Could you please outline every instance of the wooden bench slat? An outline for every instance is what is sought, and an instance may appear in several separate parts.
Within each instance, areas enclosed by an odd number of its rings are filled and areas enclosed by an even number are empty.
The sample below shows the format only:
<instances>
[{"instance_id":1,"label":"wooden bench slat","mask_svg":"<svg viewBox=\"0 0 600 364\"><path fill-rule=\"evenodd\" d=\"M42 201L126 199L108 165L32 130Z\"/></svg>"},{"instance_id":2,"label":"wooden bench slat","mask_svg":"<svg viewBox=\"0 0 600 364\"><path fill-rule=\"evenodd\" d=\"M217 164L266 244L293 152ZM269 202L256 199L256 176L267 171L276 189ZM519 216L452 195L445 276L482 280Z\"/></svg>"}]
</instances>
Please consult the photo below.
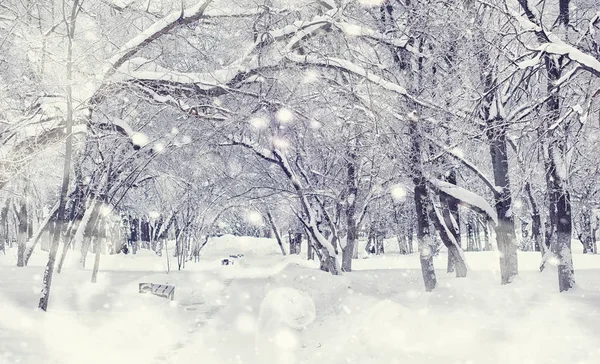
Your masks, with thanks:
<instances>
[{"instance_id":1,"label":"wooden bench slat","mask_svg":"<svg viewBox=\"0 0 600 364\"><path fill-rule=\"evenodd\" d=\"M174 294L175 286L159 284L149 283L139 283L139 293L147 293L149 292L155 295L173 300L174 298Z\"/></svg>"}]
</instances>

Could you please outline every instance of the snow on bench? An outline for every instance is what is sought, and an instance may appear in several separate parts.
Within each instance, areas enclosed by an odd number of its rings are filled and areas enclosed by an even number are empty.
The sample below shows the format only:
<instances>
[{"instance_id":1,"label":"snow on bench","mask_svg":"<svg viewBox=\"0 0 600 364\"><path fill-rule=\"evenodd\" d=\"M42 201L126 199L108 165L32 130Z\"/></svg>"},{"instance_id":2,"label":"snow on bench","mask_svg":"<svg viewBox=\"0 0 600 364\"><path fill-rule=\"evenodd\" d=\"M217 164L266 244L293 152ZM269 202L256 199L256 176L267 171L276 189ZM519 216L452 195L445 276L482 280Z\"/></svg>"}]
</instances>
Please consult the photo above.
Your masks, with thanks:
<instances>
[{"instance_id":1,"label":"snow on bench","mask_svg":"<svg viewBox=\"0 0 600 364\"><path fill-rule=\"evenodd\" d=\"M174 294L175 286L161 284L147 283L139 283L139 293L151 293L155 295L173 300L174 298Z\"/></svg>"}]
</instances>

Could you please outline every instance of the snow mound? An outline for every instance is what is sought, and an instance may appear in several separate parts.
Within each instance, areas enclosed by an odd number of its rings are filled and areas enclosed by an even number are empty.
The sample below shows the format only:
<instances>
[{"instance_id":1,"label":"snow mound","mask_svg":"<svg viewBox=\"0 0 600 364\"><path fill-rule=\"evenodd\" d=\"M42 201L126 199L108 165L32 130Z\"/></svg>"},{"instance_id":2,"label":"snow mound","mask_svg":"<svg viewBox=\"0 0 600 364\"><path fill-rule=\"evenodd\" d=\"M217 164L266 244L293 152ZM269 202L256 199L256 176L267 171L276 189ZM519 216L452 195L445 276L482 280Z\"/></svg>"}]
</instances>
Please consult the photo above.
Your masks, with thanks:
<instances>
[{"instance_id":1,"label":"snow mound","mask_svg":"<svg viewBox=\"0 0 600 364\"><path fill-rule=\"evenodd\" d=\"M312 297L306 293L296 289L287 287L282 287L271 290L261 302L259 314L259 322L260 328L265 329L275 326L286 326L293 329L301 329L306 327L314 321L316 317L316 309Z\"/></svg>"},{"instance_id":2,"label":"snow mound","mask_svg":"<svg viewBox=\"0 0 600 364\"><path fill-rule=\"evenodd\" d=\"M259 360L265 360L269 358L276 358L275 362L296 363L297 355L303 341L302 336L299 330L304 329L316 319L316 310L315 305L310 295L297 289L286 287L281 287L270 290L260 305L258 321L258 330L256 334L255 350Z\"/></svg>"}]
</instances>

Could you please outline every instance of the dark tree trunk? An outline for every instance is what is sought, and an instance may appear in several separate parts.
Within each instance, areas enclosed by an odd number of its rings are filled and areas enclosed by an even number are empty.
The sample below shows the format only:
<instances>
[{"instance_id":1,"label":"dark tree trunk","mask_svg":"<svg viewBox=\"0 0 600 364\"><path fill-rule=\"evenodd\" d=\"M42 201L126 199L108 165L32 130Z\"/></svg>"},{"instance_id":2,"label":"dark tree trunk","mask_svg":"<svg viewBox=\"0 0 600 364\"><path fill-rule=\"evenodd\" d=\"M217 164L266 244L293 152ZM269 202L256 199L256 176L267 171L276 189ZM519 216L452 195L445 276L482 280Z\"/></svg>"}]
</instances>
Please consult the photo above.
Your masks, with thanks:
<instances>
[{"instance_id":1,"label":"dark tree trunk","mask_svg":"<svg viewBox=\"0 0 600 364\"><path fill-rule=\"evenodd\" d=\"M378 230L377 229L375 234L376 248L376 253L377 255L381 255L385 254L384 235Z\"/></svg>"},{"instance_id":2,"label":"dark tree trunk","mask_svg":"<svg viewBox=\"0 0 600 364\"><path fill-rule=\"evenodd\" d=\"M558 269L559 291L564 292L574 287L574 272L571 249L572 225L572 213L570 195L567 186L568 181L567 168L564 158L567 149L565 136L557 135L557 130L553 130L549 133L553 137L548 146L548 162L551 188L551 193L554 198L556 215L556 247L554 251L558 260ZM561 77L562 71L561 60L545 54L545 60L548 77L547 90L550 96L547 102L549 114L548 125L552 125L560 119L560 101L559 90L555 86L555 82ZM566 31L569 19L569 0L559 0L559 24L564 25ZM568 133L566 125L564 132Z\"/></svg>"},{"instance_id":3,"label":"dark tree trunk","mask_svg":"<svg viewBox=\"0 0 600 364\"><path fill-rule=\"evenodd\" d=\"M593 250L594 254L597 254L597 231L599 230L600 226L600 217L596 217L596 222L595 220L594 226L592 230L592 242Z\"/></svg>"},{"instance_id":4,"label":"dark tree trunk","mask_svg":"<svg viewBox=\"0 0 600 364\"><path fill-rule=\"evenodd\" d=\"M410 253L409 243L408 240L408 235L407 237L405 233L399 232L396 236L397 238L399 250L399 254L406 255Z\"/></svg>"},{"instance_id":5,"label":"dark tree trunk","mask_svg":"<svg viewBox=\"0 0 600 364\"><path fill-rule=\"evenodd\" d=\"M458 243L457 236L455 235L457 232L452 226L451 220L447 220L443 210L439 216L432 208L429 213L429 217L438 231L443 244L445 245L448 251L448 267L447 271L450 272L456 271L456 277L462 278L467 276L467 267Z\"/></svg>"},{"instance_id":6,"label":"dark tree trunk","mask_svg":"<svg viewBox=\"0 0 600 364\"><path fill-rule=\"evenodd\" d=\"M544 249L543 242L542 232L541 219L540 213L536 202L533 196L530 182L525 182L525 190L527 194L531 211L532 221L532 228L531 226L532 237L534 244L534 250L544 253L546 249Z\"/></svg>"},{"instance_id":7,"label":"dark tree trunk","mask_svg":"<svg viewBox=\"0 0 600 364\"><path fill-rule=\"evenodd\" d=\"M501 284L508 284L518 273L518 267L517 248L513 216L510 212L512 200L509 176L509 165L507 149L507 134L509 125L499 112L500 106L492 108L493 104L501 104L503 100L498 100L496 89L498 85L488 53L482 53L480 59L482 66L486 73L482 74L482 80L485 86L484 92L486 96L483 101L481 111L481 116L487 124L486 132L494 177L494 185L496 189L494 195L495 208L498 218L496 230L496 237L500 258ZM492 109L497 111L492 115Z\"/></svg>"},{"instance_id":8,"label":"dark tree trunk","mask_svg":"<svg viewBox=\"0 0 600 364\"><path fill-rule=\"evenodd\" d=\"M584 206L583 205L580 220L581 218L581 232L579 236L580 241L583 246L583 254L593 254L595 253L594 249L592 236L591 217L592 213L590 209Z\"/></svg>"},{"instance_id":9,"label":"dark tree trunk","mask_svg":"<svg viewBox=\"0 0 600 364\"><path fill-rule=\"evenodd\" d=\"M440 193L440 200L442 208L441 214L443 221L438 219L437 215L430 216L434 222L442 240L448 251L448 261L447 272L452 272L456 271L456 278L466 277L467 273L467 267L460 250L461 250L460 238L458 201L454 198L444 193ZM453 170L447 178L448 183L456 184L456 176Z\"/></svg>"},{"instance_id":10,"label":"dark tree trunk","mask_svg":"<svg viewBox=\"0 0 600 364\"><path fill-rule=\"evenodd\" d=\"M18 229L18 235L17 266L20 267L25 267L25 257L26 249L28 234L28 215L26 201L22 199L19 204L19 210L17 211Z\"/></svg>"},{"instance_id":11,"label":"dark tree trunk","mask_svg":"<svg viewBox=\"0 0 600 364\"><path fill-rule=\"evenodd\" d=\"M10 239L9 235L8 218L8 214L10 210L11 201L10 197L9 199L7 199L5 204L2 208L0 212L0 223L2 230L2 234L0 237L1 241L0 242L0 245L1 243L3 250L5 245L9 243Z\"/></svg>"},{"instance_id":12,"label":"dark tree trunk","mask_svg":"<svg viewBox=\"0 0 600 364\"><path fill-rule=\"evenodd\" d=\"M346 179L347 185L347 197L346 220L347 228L346 245L342 250L342 261L341 270L344 272L351 272L352 268L352 261L355 249L354 248L357 243L356 201L358 190L356 183L356 155L352 150L348 157L348 161L346 165L347 173Z\"/></svg>"},{"instance_id":13,"label":"dark tree trunk","mask_svg":"<svg viewBox=\"0 0 600 364\"><path fill-rule=\"evenodd\" d=\"M141 227L140 228L140 239L142 242L143 246L149 247L153 250L156 251L157 248L155 242L161 237L155 236L152 238L150 234L150 224L148 220L143 216L140 223ZM160 231L162 223L163 223L162 218L162 214L156 225L156 231Z\"/></svg>"},{"instance_id":14,"label":"dark tree trunk","mask_svg":"<svg viewBox=\"0 0 600 364\"><path fill-rule=\"evenodd\" d=\"M473 222L472 214L469 213L466 223L467 237L467 251L474 251L475 243L474 235Z\"/></svg>"},{"instance_id":15,"label":"dark tree trunk","mask_svg":"<svg viewBox=\"0 0 600 364\"><path fill-rule=\"evenodd\" d=\"M294 232L296 233L291 233L289 234L290 242L290 255L293 254L299 255L301 252L302 233L300 232Z\"/></svg>"},{"instance_id":16,"label":"dark tree trunk","mask_svg":"<svg viewBox=\"0 0 600 364\"><path fill-rule=\"evenodd\" d=\"M139 219L137 218L132 218L130 215L129 220L130 223L129 228L129 240L132 247L132 254L137 254L137 252L139 245Z\"/></svg>"},{"instance_id":17,"label":"dark tree trunk","mask_svg":"<svg viewBox=\"0 0 600 364\"><path fill-rule=\"evenodd\" d=\"M555 172L556 187L562 189L557 202L557 226L556 253L559 264L558 265L559 291L564 292L574 287L574 272L571 249L572 223L570 196L569 192L561 184L558 174ZM556 166L553 168L556 170Z\"/></svg>"},{"instance_id":18,"label":"dark tree trunk","mask_svg":"<svg viewBox=\"0 0 600 364\"><path fill-rule=\"evenodd\" d=\"M488 126L487 135L490 146L490 155L491 155L495 186L500 190L495 192L495 207L498 218L498 223L496 229L497 242L500 258L501 284L508 284L518 273L518 269L517 248L515 240L515 232L513 216L510 211L512 200L508 171L508 160L506 136L507 130L507 123L502 119L498 117L488 119ZM490 102L496 102L494 99Z\"/></svg>"},{"instance_id":19,"label":"dark tree trunk","mask_svg":"<svg viewBox=\"0 0 600 364\"><path fill-rule=\"evenodd\" d=\"M418 120L411 120L409 126L409 131L411 139L411 154L410 159L412 176L414 187L414 195L415 211L417 223L417 237L419 249L422 274L426 291L430 292L436 287L437 281L433 264L433 253L434 249L433 242L433 237L430 230L428 216L428 212L430 208L426 180L423 174L421 163L421 136L417 126Z\"/></svg>"},{"instance_id":20,"label":"dark tree trunk","mask_svg":"<svg viewBox=\"0 0 600 364\"><path fill-rule=\"evenodd\" d=\"M454 240L450 242L447 238L445 241L442 235L442 239L448 250L448 254L447 273L454 272L456 263L462 264L465 267L460 267L456 272L456 277L465 277L467 272L465 263L459 255L458 249L461 249L460 224L460 220L458 206L458 201L445 193L440 193L440 201L442 208L442 215L444 223ZM451 170L446 177L445 180L450 183L456 185L457 183L455 170Z\"/></svg>"},{"instance_id":21,"label":"dark tree trunk","mask_svg":"<svg viewBox=\"0 0 600 364\"><path fill-rule=\"evenodd\" d=\"M266 216L267 214L267 220L276 239L279 247L283 256L287 255L286 254L283 244L282 238L279 230L270 211L270 210L267 209Z\"/></svg>"},{"instance_id":22,"label":"dark tree trunk","mask_svg":"<svg viewBox=\"0 0 600 364\"><path fill-rule=\"evenodd\" d=\"M408 235L408 241L409 251L411 254L414 253L414 247L413 243L414 237L414 232L413 225L409 223L407 237Z\"/></svg>"}]
</instances>

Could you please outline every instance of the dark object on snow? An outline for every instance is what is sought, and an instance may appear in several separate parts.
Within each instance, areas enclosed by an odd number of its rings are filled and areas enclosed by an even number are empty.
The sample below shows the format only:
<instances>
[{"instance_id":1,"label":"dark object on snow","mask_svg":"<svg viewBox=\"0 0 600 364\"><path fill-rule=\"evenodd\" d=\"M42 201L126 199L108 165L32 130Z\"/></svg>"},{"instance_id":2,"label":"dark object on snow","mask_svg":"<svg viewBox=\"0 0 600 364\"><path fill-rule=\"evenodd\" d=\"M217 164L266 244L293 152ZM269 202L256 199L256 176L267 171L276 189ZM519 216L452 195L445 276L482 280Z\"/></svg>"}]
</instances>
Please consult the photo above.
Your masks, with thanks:
<instances>
[{"instance_id":1,"label":"dark object on snow","mask_svg":"<svg viewBox=\"0 0 600 364\"><path fill-rule=\"evenodd\" d=\"M129 247L128 249L127 245L123 245L121 251L123 254L127 255L129 252Z\"/></svg>"},{"instance_id":2,"label":"dark object on snow","mask_svg":"<svg viewBox=\"0 0 600 364\"><path fill-rule=\"evenodd\" d=\"M226 258L221 261L221 265L234 265L234 261L230 259Z\"/></svg>"},{"instance_id":3,"label":"dark object on snow","mask_svg":"<svg viewBox=\"0 0 600 364\"><path fill-rule=\"evenodd\" d=\"M173 300L174 296L175 286L158 284L148 283L139 283L139 293L151 293L155 295Z\"/></svg>"},{"instance_id":4,"label":"dark object on snow","mask_svg":"<svg viewBox=\"0 0 600 364\"><path fill-rule=\"evenodd\" d=\"M228 257L233 258L235 259L244 257L244 254L233 254Z\"/></svg>"}]
</instances>

